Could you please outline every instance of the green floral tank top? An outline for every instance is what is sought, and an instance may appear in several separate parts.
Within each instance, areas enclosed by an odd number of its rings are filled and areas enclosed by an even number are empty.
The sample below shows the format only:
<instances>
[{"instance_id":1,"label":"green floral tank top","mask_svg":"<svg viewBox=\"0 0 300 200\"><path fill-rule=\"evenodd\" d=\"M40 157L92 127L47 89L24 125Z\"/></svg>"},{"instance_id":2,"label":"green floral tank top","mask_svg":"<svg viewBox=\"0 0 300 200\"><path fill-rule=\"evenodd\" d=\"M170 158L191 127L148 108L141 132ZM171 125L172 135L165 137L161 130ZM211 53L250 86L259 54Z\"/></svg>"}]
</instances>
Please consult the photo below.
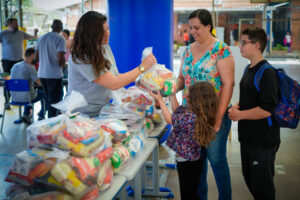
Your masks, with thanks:
<instances>
[{"instance_id":1,"label":"green floral tank top","mask_svg":"<svg viewBox=\"0 0 300 200\"><path fill-rule=\"evenodd\" d=\"M196 82L203 81L210 82L215 88L217 95L221 92L222 86L221 78L217 70L216 66L218 60L225 58L232 55L232 54L229 48L225 43L220 41L216 41L211 49L205 53L205 54L200 60L196 61L194 60L191 49L189 44L183 55L184 60L183 61L182 73L184 77L185 82L185 86L183 94L183 104L186 104L186 95L187 88L191 85Z\"/></svg>"}]
</instances>

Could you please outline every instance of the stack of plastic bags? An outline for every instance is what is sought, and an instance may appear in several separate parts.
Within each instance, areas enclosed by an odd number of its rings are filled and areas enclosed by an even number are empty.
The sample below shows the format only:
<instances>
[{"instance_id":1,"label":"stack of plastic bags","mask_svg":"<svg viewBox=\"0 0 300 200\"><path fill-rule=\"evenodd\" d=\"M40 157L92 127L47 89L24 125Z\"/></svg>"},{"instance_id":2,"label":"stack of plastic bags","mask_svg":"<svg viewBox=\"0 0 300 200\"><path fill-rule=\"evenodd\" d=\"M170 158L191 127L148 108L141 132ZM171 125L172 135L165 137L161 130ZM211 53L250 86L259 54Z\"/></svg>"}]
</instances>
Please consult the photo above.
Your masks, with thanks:
<instances>
[{"instance_id":1,"label":"stack of plastic bags","mask_svg":"<svg viewBox=\"0 0 300 200\"><path fill-rule=\"evenodd\" d=\"M63 199L77 199L84 200L96 199L100 192L111 186L113 178L113 171L111 158L114 152L111 141L111 135L101 127L101 125L94 120L75 114L71 114L72 110L78 107L86 105L86 102L81 94L75 92L63 101L55 105L56 108L61 110L64 114L57 117L37 122L27 128L27 137L29 146L33 148L16 155L14 163L5 180L26 186L44 188L44 194L33 195L37 198L45 198L59 197ZM11 190L10 194L18 193L19 190ZM22 190L24 194L30 194L27 189L26 193Z\"/></svg>"}]
</instances>

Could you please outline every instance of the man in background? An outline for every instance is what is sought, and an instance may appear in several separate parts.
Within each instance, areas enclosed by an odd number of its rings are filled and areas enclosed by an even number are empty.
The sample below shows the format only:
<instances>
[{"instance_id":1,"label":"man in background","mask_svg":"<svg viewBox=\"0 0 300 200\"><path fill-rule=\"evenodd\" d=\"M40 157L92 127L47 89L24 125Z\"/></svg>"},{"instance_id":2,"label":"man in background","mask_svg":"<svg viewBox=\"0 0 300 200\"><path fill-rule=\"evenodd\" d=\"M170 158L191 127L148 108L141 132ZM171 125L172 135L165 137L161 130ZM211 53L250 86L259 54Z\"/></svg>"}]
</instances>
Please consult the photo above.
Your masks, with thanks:
<instances>
[{"instance_id":1,"label":"man in background","mask_svg":"<svg viewBox=\"0 0 300 200\"><path fill-rule=\"evenodd\" d=\"M65 59L64 55L66 51L66 42L64 38L60 34L63 28L62 21L57 19L53 21L53 22L51 27L52 31L41 36L38 40L36 48L35 56L35 60L39 62L38 77L40 78L45 95L46 102L46 106L48 111L48 118L58 115L58 111L50 105L61 101L62 97L63 87L62 83L63 71L63 67L65 67Z\"/></svg>"},{"instance_id":2,"label":"man in background","mask_svg":"<svg viewBox=\"0 0 300 200\"><path fill-rule=\"evenodd\" d=\"M37 39L37 35L38 29L34 29L34 36L28 34L24 32L19 30L18 23L17 19L13 18L10 18L6 20L6 24L7 28L6 30L0 32L0 41L2 44L2 63L3 71L6 73L10 74L12 69L13 65L23 60L23 42L24 40ZM9 96L5 97L5 103L9 102ZM10 108L9 104L6 104L5 110L6 109L10 109ZM4 94L5 92L5 87L4 89Z\"/></svg>"}]
</instances>

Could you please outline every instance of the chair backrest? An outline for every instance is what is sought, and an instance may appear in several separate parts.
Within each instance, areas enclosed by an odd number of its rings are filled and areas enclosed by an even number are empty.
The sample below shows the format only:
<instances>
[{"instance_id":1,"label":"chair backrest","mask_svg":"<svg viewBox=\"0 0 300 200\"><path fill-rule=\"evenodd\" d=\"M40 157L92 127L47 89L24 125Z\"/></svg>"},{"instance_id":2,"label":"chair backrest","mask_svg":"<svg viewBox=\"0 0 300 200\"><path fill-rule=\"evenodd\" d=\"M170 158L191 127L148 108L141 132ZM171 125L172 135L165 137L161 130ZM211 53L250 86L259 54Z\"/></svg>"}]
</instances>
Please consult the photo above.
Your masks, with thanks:
<instances>
[{"instance_id":1,"label":"chair backrest","mask_svg":"<svg viewBox=\"0 0 300 200\"><path fill-rule=\"evenodd\" d=\"M9 80L5 80L5 87L7 91L22 92L29 92L30 90L28 80L18 79L11 79Z\"/></svg>"}]
</instances>

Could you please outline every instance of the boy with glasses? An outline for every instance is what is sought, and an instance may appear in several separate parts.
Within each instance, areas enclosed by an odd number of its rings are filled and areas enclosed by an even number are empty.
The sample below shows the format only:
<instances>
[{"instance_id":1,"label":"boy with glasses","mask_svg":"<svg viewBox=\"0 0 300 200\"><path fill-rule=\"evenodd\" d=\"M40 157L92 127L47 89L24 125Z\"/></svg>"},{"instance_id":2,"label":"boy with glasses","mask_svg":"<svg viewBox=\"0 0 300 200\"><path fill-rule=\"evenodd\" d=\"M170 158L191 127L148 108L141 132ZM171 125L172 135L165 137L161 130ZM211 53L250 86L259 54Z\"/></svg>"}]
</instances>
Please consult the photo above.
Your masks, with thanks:
<instances>
[{"instance_id":1,"label":"boy with glasses","mask_svg":"<svg viewBox=\"0 0 300 200\"><path fill-rule=\"evenodd\" d=\"M272 114L276 107L278 100L278 84L276 72L270 68L266 69L262 75L259 87L261 92L258 92L254 84L254 78L260 67L267 63L263 56L263 53L267 43L267 36L264 30L260 28L247 29L242 32L242 36L240 44L240 49L242 56L250 60L250 64L246 69L240 83L240 95L239 102L229 110L229 116L231 120L238 121L238 135L240 143L241 152L242 170L245 181L249 189L255 200L275 200L274 171L274 164L276 155L280 142L280 128L275 124L269 126L268 117ZM276 120L272 119L273 123Z\"/></svg>"}]
</instances>

